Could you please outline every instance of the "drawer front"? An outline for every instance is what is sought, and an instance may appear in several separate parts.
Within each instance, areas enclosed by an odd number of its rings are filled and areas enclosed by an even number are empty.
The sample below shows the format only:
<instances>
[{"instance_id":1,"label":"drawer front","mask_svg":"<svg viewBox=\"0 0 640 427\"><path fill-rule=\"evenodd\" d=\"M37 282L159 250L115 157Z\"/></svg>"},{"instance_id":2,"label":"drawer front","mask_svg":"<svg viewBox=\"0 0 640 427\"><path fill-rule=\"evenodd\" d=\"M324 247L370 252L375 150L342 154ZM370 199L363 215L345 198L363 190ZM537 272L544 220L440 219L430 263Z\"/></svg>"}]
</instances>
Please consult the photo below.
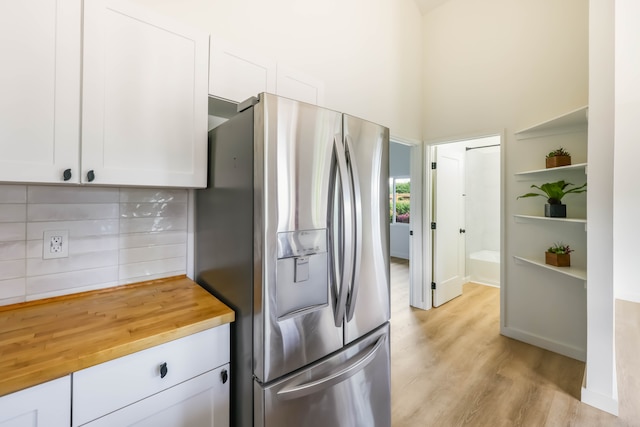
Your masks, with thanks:
<instances>
[{"instance_id":1,"label":"drawer front","mask_svg":"<svg viewBox=\"0 0 640 427\"><path fill-rule=\"evenodd\" d=\"M73 403L72 426L78 426L171 387L229 362L229 325L227 324L173 341L73 373Z\"/></svg>"},{"instance_id":2,"label":"drawer front","mask_svg":"<svg viewBox=\"0 0 640 427\"><path fill-rule=\"evenodd\" d=\"M88 423L84 427L109 427L118 426L141 427L229 427L229 407L228 396L229 390L228 365L219 368L187 381ZM223 370L226 375L223 380Z\"/></svg>"}]
</instances>

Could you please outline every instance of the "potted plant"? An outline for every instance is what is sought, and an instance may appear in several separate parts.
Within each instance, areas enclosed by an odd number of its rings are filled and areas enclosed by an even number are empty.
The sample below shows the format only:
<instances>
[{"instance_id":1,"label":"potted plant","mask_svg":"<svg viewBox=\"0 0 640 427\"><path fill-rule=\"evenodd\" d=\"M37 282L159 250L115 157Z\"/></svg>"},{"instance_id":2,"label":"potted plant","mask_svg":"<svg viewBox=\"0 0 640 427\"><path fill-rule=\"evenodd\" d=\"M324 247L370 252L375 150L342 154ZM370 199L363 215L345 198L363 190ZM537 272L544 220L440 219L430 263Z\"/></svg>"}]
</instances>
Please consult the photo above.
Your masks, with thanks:
<instances>
[{"instance_id":1,"label":"potted plant","mask_svg":"<svg viewBox=\"0 0 640 427\"><path fill-rule=\"evenodd\" d=\"M551 265L559 267L566 267L570 266L570 253L575 251L568 246L561 243L557 243L550 247L549 247L545 253L545 263Z\"/></svg>"},{"instance_id":2,"label":"potted plant","mask_svg":"<svg viewBox=\"0 0 640 427\"><path fill-rule=\"evenodd\" d=\"M546 168L551 168L571 165L571 157L570 153L565 150L564 148L560 147L561 148L551 151L546 157Z\"/></svg>"},{"instance_id":3,"label":"potted plant","mask_svg":"<svg viewBox=\"0 0 640 427\"><path fill-rule=\"evenodd\" d=\"M531 185L531 188L535 188L541 191L543 193L528 193L520 196L517 198L535 197L539 196L546 197L548 202L545 206L545 217L555 217L566 218L566 205L561 203L562 198L567 194L572 193L579 193L586 192L586 183L578 187L567 189L568 186L572 186L575 184L567 183L563 180L561 180L556 182L546 183L540 186L535 185Z\"/></svg>"}]
</instances>

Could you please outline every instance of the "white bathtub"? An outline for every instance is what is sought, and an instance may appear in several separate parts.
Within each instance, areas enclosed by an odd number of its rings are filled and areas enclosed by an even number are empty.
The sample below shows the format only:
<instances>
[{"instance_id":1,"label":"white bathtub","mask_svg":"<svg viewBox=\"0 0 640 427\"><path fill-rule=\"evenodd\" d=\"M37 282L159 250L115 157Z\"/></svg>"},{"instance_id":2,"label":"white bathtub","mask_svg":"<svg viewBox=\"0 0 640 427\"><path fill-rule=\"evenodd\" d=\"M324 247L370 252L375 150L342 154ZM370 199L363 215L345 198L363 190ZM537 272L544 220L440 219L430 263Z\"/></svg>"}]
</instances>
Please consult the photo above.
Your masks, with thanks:
<instances>
[{"instance_id":1,"label":"white bathtub","mask_svg":"<svg viewBox=\"0 0 640 427\"><path fill-rule=\"evenodd\" d=\"M491 286L500 287L500 251L484 250L470 253L468 261L468 266L469 281Z\"/></svg>"}]
</instances>

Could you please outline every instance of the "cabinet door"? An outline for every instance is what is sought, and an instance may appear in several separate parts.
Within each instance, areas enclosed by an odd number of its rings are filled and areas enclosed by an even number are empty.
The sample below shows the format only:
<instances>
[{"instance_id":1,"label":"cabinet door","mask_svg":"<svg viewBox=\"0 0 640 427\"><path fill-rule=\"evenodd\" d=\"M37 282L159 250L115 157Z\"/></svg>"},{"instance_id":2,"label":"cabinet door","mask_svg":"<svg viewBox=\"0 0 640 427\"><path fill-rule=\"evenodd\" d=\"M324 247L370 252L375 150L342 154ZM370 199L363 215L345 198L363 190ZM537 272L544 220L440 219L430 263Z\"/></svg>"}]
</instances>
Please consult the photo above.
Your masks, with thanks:
<instances>
[{"instance_id":1,"label":"cabinet door","mask_svg":"<svg viewBox=\"0 0 640 427\"><path fill-rule=\"evenodd\" d=\"M239 48L217 38L212 38L210 60L210 72L209 89L211 95L236 102L241 102L252 96L256 96L262 92L276 93L276 64L275 60Z\"/></svg>"},{"instance_id":2,"label":"cabinet door","mask_svg":"<svg viewBox=\"0 0 640 427\"><path fill-rule=\"evenodd\" d=\"M277 84L276 93L281 96L299 101L321 106L324 104L324 86L323 82L291 68L278 64L277 71Z\"/></svg>"},{"instance_id":3,"label":"cabinet door","mask_svg":"<svg viewBox=\"0 0 640 427\"><path fill-rule=\"evenodd\" d=\"M208 34L200 32L126 1L116 0L92 0L84 3L82 140L82 181L100 184L191 187L206 187L208 91Z\"/></svg>"},{"instance_id":4,"label":"cabinet door","mask_svg":"<svg viewBox=\"0 0 640 427\"><path fill-rule=\"evenodd\" d=\"M63 170L70 169L71 181L78 182L78 159L80 108L81 30L81 0L23 0L0 2L0 54L2 61L0 68L0 153L0 181L27 182L63 182Z\"/></svg>"},{"instance_id":5,"label":"cabinet door","mask_svg":"<svg viewBox=\"0 0 640 427\"><path fill-rule=\"evenodd\" d=\"M213 370L114 412L85 425L89 427L133 426L138 427L229 427L229 365L225 365L217 369Z\"/></svg>"},{"instance_id":6,"label":"cabinet door","mask_svg":"<svg viewBox=\"0 0 640 427\"><path fill-rule=\"evenodd\" d=\"M71 398L71 385L70 376L44 383L15 393L0 397L0 427L66 427L70 426Z\"/></svg>"}]
</instances>

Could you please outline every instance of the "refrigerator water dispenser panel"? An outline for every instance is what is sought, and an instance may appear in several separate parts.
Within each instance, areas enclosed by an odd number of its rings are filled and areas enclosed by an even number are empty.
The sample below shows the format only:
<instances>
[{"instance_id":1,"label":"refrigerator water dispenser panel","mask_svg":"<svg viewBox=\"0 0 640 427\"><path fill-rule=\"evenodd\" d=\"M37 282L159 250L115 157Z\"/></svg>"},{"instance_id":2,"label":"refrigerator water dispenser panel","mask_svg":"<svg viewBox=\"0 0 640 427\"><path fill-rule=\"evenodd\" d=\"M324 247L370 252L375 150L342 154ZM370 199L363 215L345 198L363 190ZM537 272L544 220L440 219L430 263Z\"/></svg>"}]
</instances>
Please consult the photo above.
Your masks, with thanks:
<instances>
[{"instance_id":1,"label":"refrigerator water dispenser panel","mask_svg":"<svg viewBox=\"0 0 640 427\"><path fill-rule=\"evenodd\" d=\"M326 250L327 230L321 230L308 230L278 233L278 259L276 269L276 303L278 320L284 320L288 318L307 313L327 306L329 301L328 272L328 260Z\"/></svg>"}]
</instances>

